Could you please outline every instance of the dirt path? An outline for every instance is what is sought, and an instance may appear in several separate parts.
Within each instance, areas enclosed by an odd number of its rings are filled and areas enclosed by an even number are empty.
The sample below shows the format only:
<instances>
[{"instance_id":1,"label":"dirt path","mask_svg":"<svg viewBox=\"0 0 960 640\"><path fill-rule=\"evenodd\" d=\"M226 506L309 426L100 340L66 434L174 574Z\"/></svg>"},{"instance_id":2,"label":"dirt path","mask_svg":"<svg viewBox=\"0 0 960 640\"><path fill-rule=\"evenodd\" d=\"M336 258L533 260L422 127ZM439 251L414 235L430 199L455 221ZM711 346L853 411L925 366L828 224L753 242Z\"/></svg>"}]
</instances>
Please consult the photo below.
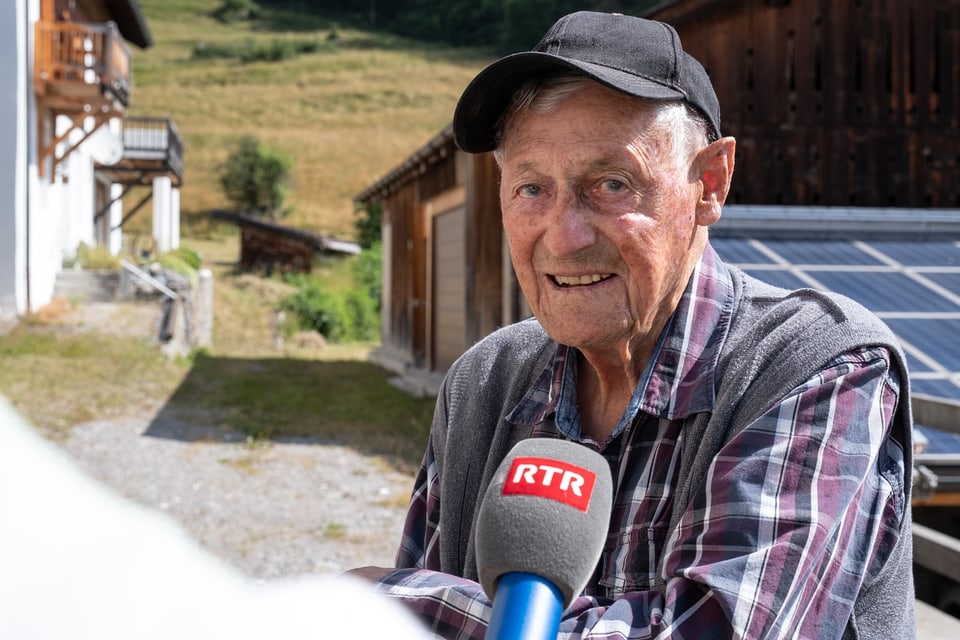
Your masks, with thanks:
<instances>
[{"instance_id":1,"label":"dirt path","mask_svg":"<svg viewBox=\"0 0 960 640\"><path fill-rule=\"evenodd\" d=\"M134 419L97 421L75 426L64 446L81 467L132 500L167 513L208 549L253 577L264 578L314 573L329 574L364 564L391 566L401 530L406 501L414 479L344 447L303 443L247 443L240 434L220 442L188 442L144 435L152 415Z\"/></svg>"}]
</instances>

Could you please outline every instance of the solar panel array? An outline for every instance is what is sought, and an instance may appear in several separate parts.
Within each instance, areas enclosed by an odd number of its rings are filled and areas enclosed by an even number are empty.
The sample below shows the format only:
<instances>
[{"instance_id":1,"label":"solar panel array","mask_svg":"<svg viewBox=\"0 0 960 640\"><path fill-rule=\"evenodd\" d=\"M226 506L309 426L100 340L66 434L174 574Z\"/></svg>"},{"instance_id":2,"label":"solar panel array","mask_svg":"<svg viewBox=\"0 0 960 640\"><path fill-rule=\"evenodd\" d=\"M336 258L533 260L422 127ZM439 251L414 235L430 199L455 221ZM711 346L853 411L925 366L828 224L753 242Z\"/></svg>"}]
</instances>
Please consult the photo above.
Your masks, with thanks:
<instances>
[{"instance_id":1,"label":"solar panel array","mask_svg":"<svg viewBox=\"0 0 960 640\"><path fill-rule=\"evenodd\" d=\"M749 239L714 237L711 241L718 254L727 262L738 266L759 279L791 289L807 287L841 293L861 303L886 322L899 339L908 359L914 393L960 400L960 241L866 241Z\"/></svg>"}]
</instances>

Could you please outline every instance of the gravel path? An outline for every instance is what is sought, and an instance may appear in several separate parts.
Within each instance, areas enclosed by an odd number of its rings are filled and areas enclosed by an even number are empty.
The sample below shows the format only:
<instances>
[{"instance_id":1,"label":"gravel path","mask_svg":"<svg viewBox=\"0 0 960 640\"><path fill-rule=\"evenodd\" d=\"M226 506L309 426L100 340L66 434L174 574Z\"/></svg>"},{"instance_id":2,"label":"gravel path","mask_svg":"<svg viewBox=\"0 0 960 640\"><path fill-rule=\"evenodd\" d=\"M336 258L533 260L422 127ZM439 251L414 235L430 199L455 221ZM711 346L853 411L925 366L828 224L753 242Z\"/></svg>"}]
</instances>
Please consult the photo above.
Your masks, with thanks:
<instances>
[{"instance_id":1,"label":"gravel path","mask_svg":"<svg viewBox=\"0 0 960 640\"><path fill-rule=\"evenodd\" d=\"M153 416L77 424L63 445L82 468L132 500L167 513L203 546L256 579L307 574L332 574L360 565L391 566L401 530L406 501L414 479L389 468L381 462L344 447L301 442L248 444L240 433L209 440L191 441L145 435Z\"/></svg>"}]
</instances>

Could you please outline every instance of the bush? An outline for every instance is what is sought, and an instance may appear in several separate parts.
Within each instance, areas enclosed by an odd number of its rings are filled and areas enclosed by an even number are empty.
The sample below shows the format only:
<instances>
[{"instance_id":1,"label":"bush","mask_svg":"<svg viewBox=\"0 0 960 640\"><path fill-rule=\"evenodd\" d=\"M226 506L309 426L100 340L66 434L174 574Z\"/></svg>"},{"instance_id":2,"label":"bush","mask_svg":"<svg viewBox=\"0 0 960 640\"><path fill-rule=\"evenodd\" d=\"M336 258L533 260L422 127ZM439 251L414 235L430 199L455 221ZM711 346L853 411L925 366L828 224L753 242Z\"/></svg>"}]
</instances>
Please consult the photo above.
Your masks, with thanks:
<instances>
[{"instance_id":1,"label":"bush","mask_svg":"<svg viewBox=\"0 0 960 640\"><path fill-rule=\"evenodd\" d=\"M382 204L379 202L367 202L356 206L355 213L354 227L357 233L357 240L361 247L365 249L371 246L375 243L380 243L381 236Z\"/></svg>"},{"instance_id":2,"label":"bush","mask_svg":"<svg viewBox=\"0 0 960 640\"><path fill-rule=\"evenodd\" d=\"M253 136L244 136L238 141L236 149L230 154L221 169L220 182L227 198L240 212L261 216L266 216L274 220L289 212L282 207L289 191L288 187L291 165L291 159L263 145Z\"/></svg>"},{"instance_id":3,"label":"bush","mask_svg":"<svg viewBox=\"0 0 960 640\"><path fill-rule=\"evenodd\" d=\"M219 21L225 23L230 23L248 20L253 20L259 17L260 13L260 8L254 0L224 0L221 6L213 12L213 16Z\"/></svg>"},{"instance_id":4,"label":"bush","mask_svg":"<svg viewBox=\"0 0 960 640\"><path fill-rule=\"evenodd\" d=\"M280 307L293 315L299 328L318 332L331 342L368 341L376 338L379 331L379 313L377 302L362 288L348 290L343 292L334 292L327 289L322 282L315 277L306 275L290 274L287 280L298 288L297 292L283 301Z\"/></svg>"},{"instance_id":5,"label":"bush","mask_svg":"<svg viewBox=\"0 0 960 640\"><path fill-rule=\"evenodd\" d=\"M175 255L189 266L195 270L199 270L202 264L202 258L200 254L191 249L182 246L169 252Z\"/></svg>"},{"instance_id":6,"label":"bush","mask_svg":"<svg viewBox=\"0 0 960 640\"><path fill-rule=\"evenodd\" d=\"M178 253L174 251L162 254L158 257L158 261L161 267L172 272L186 277L192 287L196 287L199 281L199 275L196 267L194 267Z\"/></svg>"},{"instance_id":7,"label":"bush","mask_svg":"<svg viewBox=\"0 0 960 640\"><path fill-rule=\"evenodd\" d=\"M318 36L311 39L302 40L282 39L275 40L269 43L258 43L248 39L241 42L215 43L200 41L195 44L192 53L193 59L236 59L246 63L261 61L272 62L286 60L301 54L314 53L321 51L331 51L336 49L335 42L321 40Z\"/></svg>"},{"instance_id":8,"label":"bush","mask_svg":"<svg viewBox=\"0 0 960 640\"><path fill-rule=\"evenodd\" d=\"M356 259L352 266L354 279L358 287L365 291L367 295L375 304L375 310L379 313L382 297L382 246L379 241L367 248L362 250L360 255Z\"/></svg>"},{"instance_id":9,"label":"bush","mask_svg":"<svg viewBox=\"0 0 960 640\"><path fill-rule=\"evenodd\" d=\"M72 268L79 267L84 269L99 270L118 270L120 267L119 258L111 254L108 248L101 246L89 246L84 243L80 243L77 248L75 255L71 258L65 258L62 262L63 267L68 268Z\"/></svg>"},{"instance_id":10,"label":"bush","mask_svg":"<svg viewBox=\"0 0 960 640\"><path fill-rule=\"evenodd\" d=\"M367 292L362 290L351 290L342 295L342 303L346 336L348 340L368 341L376 338L379 332L380 317L377 301L371 298Z\"/></svg>"}]
</instances>

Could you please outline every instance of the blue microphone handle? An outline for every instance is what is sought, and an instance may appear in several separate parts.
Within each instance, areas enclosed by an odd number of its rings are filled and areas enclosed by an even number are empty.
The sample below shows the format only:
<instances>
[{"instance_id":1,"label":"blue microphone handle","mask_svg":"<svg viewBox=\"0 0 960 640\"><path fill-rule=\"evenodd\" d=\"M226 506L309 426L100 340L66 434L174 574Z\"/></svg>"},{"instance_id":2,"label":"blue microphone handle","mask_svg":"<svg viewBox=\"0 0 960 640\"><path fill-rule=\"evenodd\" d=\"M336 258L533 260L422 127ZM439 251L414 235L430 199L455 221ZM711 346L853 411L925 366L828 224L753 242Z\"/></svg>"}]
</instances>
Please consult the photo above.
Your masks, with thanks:
<instances>
[{"instance_id":1,"label":"blue microphone handle","mask_svg":"<svg viewBox=\"0 0 960 640\"><path fill-rule=\"evenodd\" d=\"M485 638L489 640L556 640L563 607L562 594L555 586L543 578L532 573L518 572L511 572L503 575L498 579L490 620Z\"/></svg>"}]
</instances>

